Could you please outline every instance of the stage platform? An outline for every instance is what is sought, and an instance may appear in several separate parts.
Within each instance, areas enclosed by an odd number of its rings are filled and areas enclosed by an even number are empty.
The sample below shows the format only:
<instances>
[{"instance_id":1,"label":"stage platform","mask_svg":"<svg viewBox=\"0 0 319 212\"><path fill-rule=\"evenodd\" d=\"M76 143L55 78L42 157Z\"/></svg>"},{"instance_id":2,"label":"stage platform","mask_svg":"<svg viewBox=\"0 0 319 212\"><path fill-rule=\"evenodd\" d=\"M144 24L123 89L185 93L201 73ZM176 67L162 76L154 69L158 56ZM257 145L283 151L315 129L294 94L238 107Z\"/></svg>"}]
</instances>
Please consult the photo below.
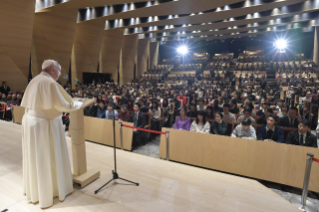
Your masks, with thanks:
<instances>
[{"instance_id":1,"label":"stage platform","mask_svg":"<svg viewBox=\"0 0 319 212\"><path fill-rule=\"evenodd\" d=\"M126 151L118 150L118 171L121 177L141 183L139 187L128 184L120 180L106 187L95 196L94 191L110 179L113 166L113 148L94 143L86 142L88 168L96 168L101 171L101 177L82 189L76 185L73 193L68 196L64 202L60 202L55 198L54 205L44 211L74 211L78 212L87 211L118 211L122 212L131 211L155 212L159 211L166 212L174 211L225 212L255 212L259 211L270 212L298 212L299 210L290 203L256 181L248 179L176 163L150 157ZM0 211L6 209L10 212L15 211L23 212L28 211L42 211L39 206L27 202L22 190L22 164L21 125L0 121ZM72 163L71 139L67 136L67 143L69 150L69 155Z\"/></svg>"}]
</instances>

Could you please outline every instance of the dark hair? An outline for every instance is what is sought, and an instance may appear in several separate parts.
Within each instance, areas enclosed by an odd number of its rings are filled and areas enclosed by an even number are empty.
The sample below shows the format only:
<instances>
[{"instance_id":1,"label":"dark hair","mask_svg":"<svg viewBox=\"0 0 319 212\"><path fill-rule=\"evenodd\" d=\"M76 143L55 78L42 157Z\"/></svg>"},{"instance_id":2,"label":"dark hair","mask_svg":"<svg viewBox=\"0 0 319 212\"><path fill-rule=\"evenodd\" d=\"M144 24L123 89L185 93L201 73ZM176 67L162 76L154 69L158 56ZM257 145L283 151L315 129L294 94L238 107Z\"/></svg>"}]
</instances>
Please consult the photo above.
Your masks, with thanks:
<instances>
[{"instance_id":1,"label":"dark hair","mask_svg":"<svg viewBox=\"0 0 319 212\"><path fill-rule=\"evenodd\" d=\"M7 81L3 81L2 84L5 84L6 82Z\"/></svg>"},{"instance_id":2,"label":"dark hair","mask_svg":"<svg viewBox=\"0 0 319 212\"><path fill-rule=\"evenodd\" d=\"M219 111L217 111L215 115L216 117L217 113L221 118L222 120L223 118L223 114Z\"/></svg>"},{"instance_id":3,"label":"dark hair","mask_svg":"<svg viewBox=\"0 0 319 212\"><path fill-rule=\"evenodd\" d=\"M305 119L303 119L299 121L299 125L300 123L308 127L309 128L310 127L310 123L309 120Z\"/></svg>"},{"instance_id":4,"label":"dark hair","mask_svg":"<svg viewBox=\"0 0 319 212\"><path fill-rule=\"evenodd\" d=\"M167 107L169 104L168 99L166 98L164 98L163 101L162 105L163 103L163 107ZM167 103L166 104L164 103L166 100Z\"/></svg>"},{"instance_id":5,"label":"dark hair","mask_svg":"<svg viewBox=\"0 0 319 212\"><path fill-rule=\"evenodd\" d=\"M278 116L275 114L274 113L270 113L267 117L267 119L270 117L274 119L275 121L276 123L278 119Z\"/></svg>"},{"instance_id":6,"label":"dark hair","mask_svg":"<svg viewBox=\"0 0 319 212\"><path fill-rule=\"evenodd\" d=\"M101 104L105 105L105 101L103 100L102 100L98 103L103 103Z\"/></svg>"},{"instance_id":7,"label":"dark hair","mask_svg":"<svg viewBox=\"0 0 319 212\"><path fill-rule=\"evenodd\" d=\"M133 105L137 105L140 109L140 104L138 102Z\"/></svg>"},{"instance_id":8,"label":"dark hair","mask_svg":"<svg viewBox=\"0 0 319 212\"><path fill-rule=\"evenodd\" d=\"M106 106L108 107L112 107L112 109L114 109L114 105L111 103L110 103Z\"/></svg>"},{"instance_id":9,"label":"dark hair","mask_svg":"<svg viewBox=\"0 0 319 212\"><path fill-rule=\"evenodd\" d=\"M206 115L204 111L200 111L197 113L196 122L198 125L199 121L198 117L199 115L203 116L203 124L207 123L206 122Z\"/></svg>"},{"instance_id":10,"label":"dark hair","mask_svg":"<svg viewBox=\"0 0 319 212\"><path fill-rule=\"evenodd\" d=\"M187 116L187 107L186 106L182 106L180 110L181 112L182 108L185 112L185 116Z\"/></svg>"},{"instance_id":11,"label":"dark hair","mask_svg":"<svg viewBox=\"0 0 319 212\"><path fill-rule=\"evenodd\" d=\"M152 105L152 110L154 107L153 106L156 105L155 108L156 109L158 109L159 105L158 107L158 102L154 101L153 100Z\"/></svg>"},{"instance_id":12,"label":"dark hair","mask_svg":"<svg viewBox=\"0 0 319 212\"><path fill-rule=\"evenodd\" d=\"M273 109L272 108L268 108L267 111L267 112L272 114L273 113Z\"/></svg>"},{"instance_id":13,"label":"dark hair","mask_svg":"<svg viewBox=\"0 0 319 212\"><path fill-rule=\"evenodd\" d=\"M251 124L251 119L250 118L246 118L242 120L241 124L244 126L250 126Z\"/></svg>"},{"instance_id":14,"label":"dark hair","mask_svg":"<svg viewBox=\"0 0 319 212\"><path fill-rule=\"evenodd\" d=\"M290 107L286 104L283 104L281 107L281 108L286 107L288 110L289 108Z\"/></svg>"},{"instance_id":15,"label":"dark hair","mask_svg":"<svg viewBox=\"0 0 319 212\"><path fill-rule=\"evenodd\" d=\"M201 98L201 100L200 98L198 102L203 102L205 101Z\"/></svg>"},{"instance_id":16,"label":"dark hair","mask_svg":"<svg viewBox=\"0 0 319 212\"><path fill-rule=\"evenodd\" d=\"M250 108L246 108L243 110L243 114L244 113L248 111L251 115L251 111L252 112Z\"/></svg>"},{"instance_id":17,"label":"dark hair","mask_svg":"<svg viewBox=\"0 0 319 212\"><path fill-rule=\"evenodd\" d=\"M288 110L290 111L291 110L295 110L298 115L298 109L296 107L292 107Z\"/></svg>"},{"instance_id":18,"label":"dark hair","mask_svg":"<svg viewBox=\"0 0 319 212\"><path fill-rule=\"evenodd\" d=\"M284 102L284 100L282 99L280 99L276 102Z\"/></svg>"},{"instance_id":19,"label":"dark hair","mask_svg":"<svg viewBox=\"0 0 319 212\"><path fill-rule=\"evenodd\" d=\"M270 102L267 101L263 104L266 105L270 106L271 105Z\"/></svg>"},{"instance_id":20,"label":"dark hair","mask_svg":"<svg viewBox=\"0 0 319 212\"><path fill-rule=\"evenodd\" d=\"M230 104L229 103L225 103L223 106L223 107L227 107L230 108Z\"/></svg>"},{"instance_id":21,"label":"dark hair","mask_svg":"<svg viewBox=\"0 0 319 212\"><path fill-rule=\"evenodd\" d=\"M235 99L231 99L231 101L235 106L237 104L237 100Z\"/></svg>"}]
</instances>

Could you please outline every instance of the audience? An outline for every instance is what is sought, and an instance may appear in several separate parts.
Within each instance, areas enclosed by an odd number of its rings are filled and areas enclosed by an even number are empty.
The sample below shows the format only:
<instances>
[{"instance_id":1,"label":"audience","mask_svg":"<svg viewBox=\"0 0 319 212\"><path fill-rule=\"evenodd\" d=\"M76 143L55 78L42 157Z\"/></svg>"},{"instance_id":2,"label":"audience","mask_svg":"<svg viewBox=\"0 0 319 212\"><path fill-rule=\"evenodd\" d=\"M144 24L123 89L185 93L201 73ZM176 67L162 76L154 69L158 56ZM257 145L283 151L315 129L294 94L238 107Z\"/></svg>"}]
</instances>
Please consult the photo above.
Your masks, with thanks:
<instances>
[{"instance_id":1,"label":"audience","mask_svg":"<svg viewBox=\"0 0 319 212\"><path fill-rule=\"evenodd\" d=\"M260 126L257 131L257 136L258 140L273 142L283 143L284 141L284 130L280 127L276 125L277 120L277 116L274 114L269 114L267 118L267 124L264 126Z\"/></svg>"},{"instance_id":2,"label":"audience","mask_svg":"<svg viewBox=\"0 0 319 212\"><path fill-rule=\"evenodd\" d=\"M310 122L307 120L304 119L299 121L298 130L289 132L286 139L286 143L289 144L304 146L314 147L318 148L317 139L317 137L312 134L312 133L308 131L310 128Z\"/></svg>"},{"instance_id":3,"label":"audience","mask_svg":"<svg viewBox=\"0 0 319 212\"><path fill-rule=\"evenodd\" d=\"M236 122L236 116L230 112L229 113L230 108L230 104L227 103L223 105L223 121L228 122Z\"/></svg>"},{"instance_id":4,"label":"audience","mask_svg":"<svg viewBox=\"0 0 319 212\"><path fill-rule=\"evenodd\" d=\"M278 125L284 127L298 128L299 123L297 115L298 115L298 109L295 107L291 107L288 112L288 116L281 118L280 119Z\"/></svg>"},{"instance_id":5,"label":"audience","mask_svg":"<svg viewBox=\"0 0 319 212\"><path fill-rule=\"evenodd\" d=\"M96 117L99 118L106 118L106 110L107 110L105 106L105 102L103 100L99 102L99 109L98 107Z\"/></svg>"},{"instance_id":6,"label":"audience","mask_svg":"<svg viewBox=\"0 0 319 212\"><path fill-rule=\"evenodd\" d=\"M115 110L113 105L112 104L108 104L107 109L105 116L106 119L111 120L117 120L118 118L118 114L117 110Z\"/></svg>"},{"instance_id":7,"label":"audience","mask_svg":"<svg viewBox=\"0 0 319 212\"><path fill-rule=\"evenodd\" d=\"M245 108L243 111L243 115L239 116L237 120L237 122L241 123L245 118L249 118L251 120L251 124L256 124L256 122L254 118L252 117L251 116L251 109L249 108Z\"/></svg>"},{"instance_id":8,"label":"audience","mask_svg":"<svg viewBox=\"0 0 319 212\"><path fill-rule=\"evenodd\" d=\"M215 117L215 122L212 122L210 128L210 132L211 134L222 135L226 135L227 129L228 129L228 125L223 121L223 115L220 111L216 112Z\"/></svg>"},{"instance_id":9,"label":"audience","mask_svg":"<svg viewBox=\"0 0 319 212\"><path fill-rule=\"evenodd\" d=\"M190 131L191 123L191 119L188 117L186 115L187 108L186 107L182 107L180 111L180 117L177 117L176 121L175 122L173 128L175 129L187 131Z\"/></svg>"},{"instance_id":10,"label":"audience","mask_svg":"<svg viewBox=\"0 0 319 212\"><path fill-rule=\"evenodd\" d=\"M130 113L128 112L126 107L124 106L122 106L118 115L118 120L121 121L128 122L130 117Z\"/></svg>"},{"instance_id":11,"label":"audience","mask_svg":"<svg viewBox=\"0 0 319 212\"><path fill-rule=\"evenodd\" d=\"M241 122L241 124L236 126L231 135L231 137L237 137L241 138L252 139L256 140L257 139L256 134L255 128L252 126L251 125L251 120L248 118L244 118Z\"/></svg>"},{"instance_id":12,"label":"audience","mask_svg":"<svg viewBox=\"0 0 319 212\"><path fill-rule=\"evenodd\" d=\"M197 115L197 116L196 120L192 122L190 130L191 131L205 133L209 133L210 129L210 125L208 121L206 121L206 116L204 111L199 111Z\"/></svg>"}]
</instances>

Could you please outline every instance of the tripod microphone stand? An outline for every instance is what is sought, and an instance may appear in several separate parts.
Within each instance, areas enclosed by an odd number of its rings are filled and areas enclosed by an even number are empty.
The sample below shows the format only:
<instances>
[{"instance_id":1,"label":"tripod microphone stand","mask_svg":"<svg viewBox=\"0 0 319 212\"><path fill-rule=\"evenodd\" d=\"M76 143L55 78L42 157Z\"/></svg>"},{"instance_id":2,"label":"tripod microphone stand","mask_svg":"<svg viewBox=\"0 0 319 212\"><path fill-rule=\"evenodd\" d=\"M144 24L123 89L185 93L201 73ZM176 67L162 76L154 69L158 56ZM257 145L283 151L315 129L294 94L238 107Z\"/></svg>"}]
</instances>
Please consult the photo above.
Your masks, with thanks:
<instances>
[{"instance_id":1,"label":"tripod microphone stand","mask_svg":"<svg viewBox=\"0 0 319 212\"><path fill-rule=\"evenodd\" d=\"M112 172L113 178L106 183L101 187L95 191L95 195L96 194L103 188L114 180L118 179L137 185L135 186L139 186L139 183L136 183L119 177L118 173L117 172L117 165L116 160L117 162L116 153L116 147L115 130L115 115L114 111L115 109L113 106L113 138L114 144L113 148L114 152L114 170L112 170Z\"/></svg>"}]
</instances>

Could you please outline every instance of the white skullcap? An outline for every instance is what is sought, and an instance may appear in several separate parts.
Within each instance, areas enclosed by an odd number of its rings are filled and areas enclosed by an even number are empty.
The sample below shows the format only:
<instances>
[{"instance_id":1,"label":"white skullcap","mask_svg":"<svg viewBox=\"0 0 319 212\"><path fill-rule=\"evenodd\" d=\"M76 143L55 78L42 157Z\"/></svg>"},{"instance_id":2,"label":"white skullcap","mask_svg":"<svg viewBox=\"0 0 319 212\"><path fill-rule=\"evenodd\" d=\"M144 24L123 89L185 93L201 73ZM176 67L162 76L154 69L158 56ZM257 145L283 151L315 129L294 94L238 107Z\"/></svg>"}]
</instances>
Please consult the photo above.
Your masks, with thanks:
<instances>
[{"instance_id":1,"label":"white skullcap","mask_svg":"<svg viewBox=\"0 0 319 212\"><path fill-rule=\"evenodd\" d=\"M57 62L53 60L45 60L42 65L42 70L46 69L47 68Z\"/></svg>"}]
</instances>

